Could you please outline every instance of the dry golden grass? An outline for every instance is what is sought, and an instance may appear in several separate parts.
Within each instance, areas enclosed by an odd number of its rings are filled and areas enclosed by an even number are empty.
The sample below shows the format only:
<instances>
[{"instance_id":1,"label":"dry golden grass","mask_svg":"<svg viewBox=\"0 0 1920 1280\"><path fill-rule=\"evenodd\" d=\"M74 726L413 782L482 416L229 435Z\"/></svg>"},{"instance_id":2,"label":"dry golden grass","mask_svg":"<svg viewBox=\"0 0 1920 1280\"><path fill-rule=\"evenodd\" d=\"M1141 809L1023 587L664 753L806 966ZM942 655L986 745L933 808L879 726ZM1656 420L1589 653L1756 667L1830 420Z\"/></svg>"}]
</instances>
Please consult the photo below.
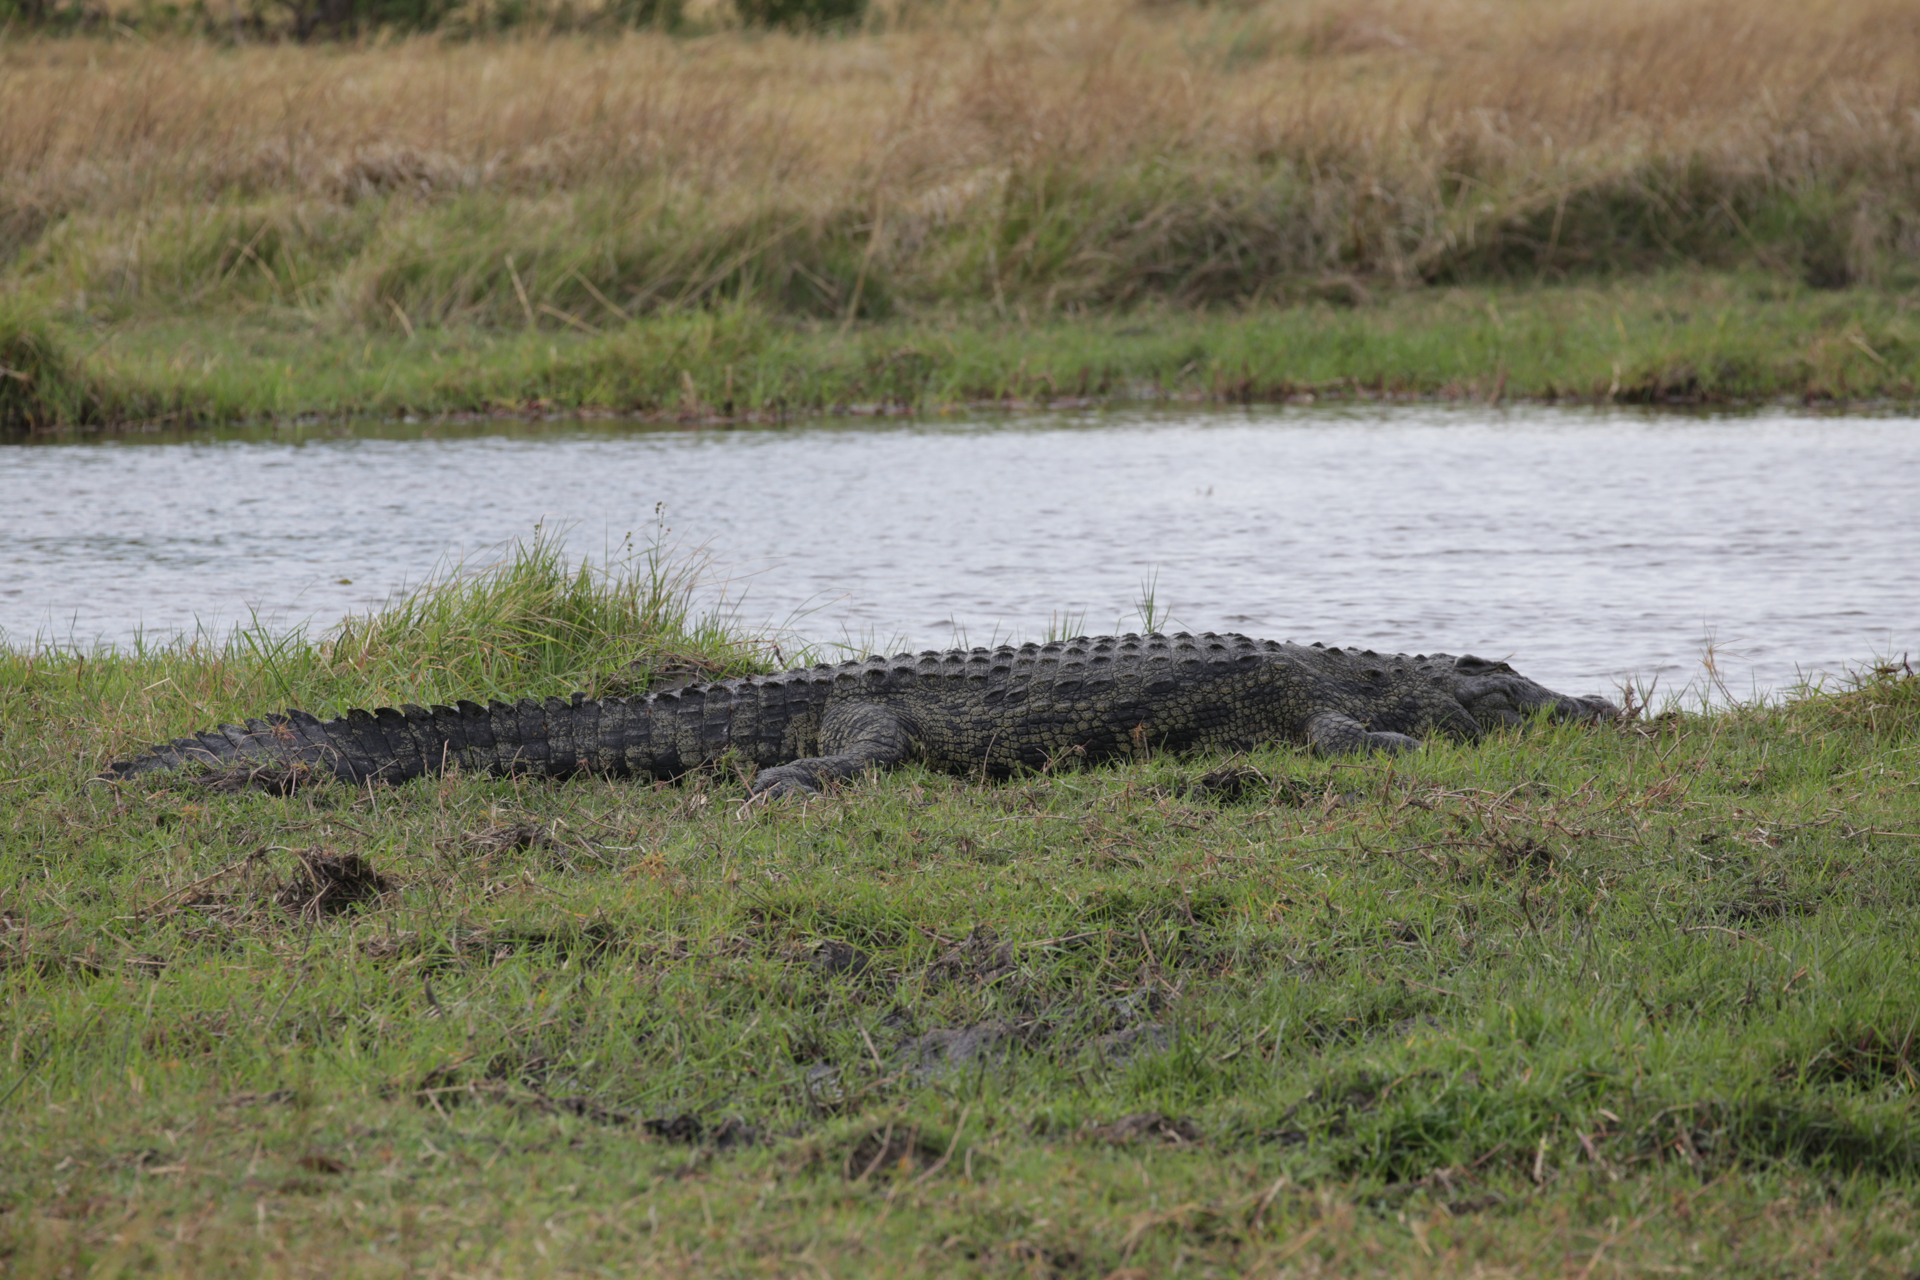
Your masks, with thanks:
<instances>
[{"instance_id":1,"label":"dry golden grass","mask_svg":"<svg viewBox=\"0 0 1920 1280\"><path fill-rule=\"evenodd\" d=\"M1920 11L1902 0L1818 0L1799 6L1708 0L1326 0L1264 5L953 0L832 40L720 31L703 37L521 38L462 43L420 38L344 47L41 39L0 40L0 242L9 290L193 306L233 294L388 325L467 314L544 323L756 290L803 310L868 314L892 298L1101 303L1159 294L1195 300L1272 295L1304 280L1409 282L1497 272L1547 274L1687 259L1755 262L1830 282L1877 279L1920 245Z\"/></svg>"}]
</instances>

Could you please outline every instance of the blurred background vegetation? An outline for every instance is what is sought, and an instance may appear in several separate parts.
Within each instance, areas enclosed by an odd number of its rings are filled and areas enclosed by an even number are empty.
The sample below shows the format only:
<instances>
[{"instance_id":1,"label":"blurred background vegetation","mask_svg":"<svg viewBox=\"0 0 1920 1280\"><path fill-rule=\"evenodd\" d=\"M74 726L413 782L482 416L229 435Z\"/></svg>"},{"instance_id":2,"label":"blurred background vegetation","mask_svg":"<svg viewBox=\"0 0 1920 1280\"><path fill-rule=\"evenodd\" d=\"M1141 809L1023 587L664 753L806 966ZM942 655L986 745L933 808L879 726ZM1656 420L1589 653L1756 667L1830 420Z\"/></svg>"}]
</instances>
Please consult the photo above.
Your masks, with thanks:
<instances>
[{"instance_id":1,"label":"blurred background vegetation","mask_svg":"<svg viewBox=\"0 0 1920 1280\"><path fill-rule=\"evenodd\" d=\"M0 46L0 288L47 316L79 321L217 312L399 334L451 322L578 331L664 310L748 301L777 313L845 321L964 306L1051 315L1138 304L1360 303L1384 290L1474 282L1550 283L1683 268L1758 270L1791 289L1913 288L1920 269L1920 11L1892 0L1826 0L1800 8L1654 0L1188 3L793 0L617 0L599 7L489 0L244 0L231 6L70 8L35 0L0 0L17 8Z\"/></svg>"},{"instance_id":2,"label":"blurred background vegetation","mask_svg":"<svg viewBox=\"0 0 1920 1280\"><path fill-rule=\"evenodd\" d=\"M295 0L241 0L210 4L205 0L138 0L134 3L113 3L108 0L0 0L0 18L17 31L64 34L138 31L145 34L187 34L226 40L342 40L394 33L443 32L458 36L531 28L548 33L650 28L683 33L727 25L820 31L856 25L867 16L869 0L720 0L723 12L711 10L689 24L686 0L608 0L578 5L569 0Z\"/></svg>"}]
</instances>

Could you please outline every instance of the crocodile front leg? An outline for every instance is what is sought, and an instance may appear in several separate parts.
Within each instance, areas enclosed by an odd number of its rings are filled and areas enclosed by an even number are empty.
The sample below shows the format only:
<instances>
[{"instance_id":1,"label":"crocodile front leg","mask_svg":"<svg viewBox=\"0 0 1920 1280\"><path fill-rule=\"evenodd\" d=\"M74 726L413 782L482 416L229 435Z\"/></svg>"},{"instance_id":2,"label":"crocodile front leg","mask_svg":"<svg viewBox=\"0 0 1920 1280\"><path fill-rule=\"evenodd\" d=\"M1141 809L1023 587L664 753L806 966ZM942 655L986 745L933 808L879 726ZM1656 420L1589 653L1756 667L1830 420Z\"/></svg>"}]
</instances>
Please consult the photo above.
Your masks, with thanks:
<instances>
[{"instance_id":1,"label":"crocodile front leg","mask_svg":"<svg viewBox=\"0 0 1920 1280\"><path fill-rule=\"evenodd\" d=\"M1355 754L1379 751L1395 754L1416 750L1422 745L1420 740L1400 733L1371 731L1353 717L1335 711L1322 711L1309 718L1305 729L1308 742L1317 754Z\"/></svg>"},{"instance_id":2,"label":"crocodile front leg","mask_svg":"<svg viewBox=\"0 0 1920 1280\"><path fill-rule=\"evenodd\" d=\"M867 769L891 767L905 761L912 747L912 734L904 717L893 707L873 702L851 701L831 704L823 716L819 736L820 755L796 760L760 771L750 786L750 799L768 799L816 793L829 782L843 780Z\"/></svg>"}]
</instances>

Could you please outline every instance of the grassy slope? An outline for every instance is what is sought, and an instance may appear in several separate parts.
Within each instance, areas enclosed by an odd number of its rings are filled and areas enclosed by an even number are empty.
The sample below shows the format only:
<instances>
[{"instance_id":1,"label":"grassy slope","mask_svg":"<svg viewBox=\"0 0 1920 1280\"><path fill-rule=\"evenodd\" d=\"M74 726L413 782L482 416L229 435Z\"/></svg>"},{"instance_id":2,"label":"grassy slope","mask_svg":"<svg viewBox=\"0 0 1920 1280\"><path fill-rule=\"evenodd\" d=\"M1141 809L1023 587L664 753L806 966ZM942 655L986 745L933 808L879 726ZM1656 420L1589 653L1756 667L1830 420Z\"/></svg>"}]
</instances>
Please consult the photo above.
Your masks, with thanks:
<instances>
[{"instance_id":1,"label":"grassy slope","mask_svg":"<svg viewBox=\"0 0 1920 1280\"><path fill-rule=\"evenodd\" d=\"M206 422L348 413L409 414L606 410L701 421L876 405L925 411L960 403L1172 396L1265 400L1312 394L1724 402L1787 396L1834 400L1911 397L1920 374L1920 327L1904 298L1870 290L1819 292L1761 277L1682 273L1609 285L1430 290L1345 309L1329 305L1219 313L1168 310L1028 322L985 316L845 326L777 319L751 308L640 320L599 334L454 328L422 331L415 337L354 334L328 338L272 315L133 323L100 333L53 330L56 345L88 353L72 365L66 390L37 415L40 422ZM5 388L24 406L29 388L12 379Z\"/></svg>"},{"instance_id":2,"label":"grassy slope","mask_svg":"<svg viewBox=\"0 0 1920 1280\"><path fill-rule=\"evenodd\" d=\"M370 643L125 656L0 656L0 990L7 1032L0 1078L0 1252L12 1274L523 1272L1105 1274L1239 1271L1632 1274L1650 1265L1726 1274L1910 1274L1916 1266L1913 971L1919 682L1895 672L1841 697L1436 748L1397 762L1320 761L1281 747L1252 757L1269 780L1235 801L1189 790L1211 762L1165 760L988 785L906 769L815 801L736 815L737 780L708 775L674 787L449 778L372 792L325 786L288 798L181 788L87 789L83 774L144 741L297 698L316 709L465 690L492 668L452 645L464 613L493 614L501 594L440 589L415 604L438 624ZM274 900L303 854L368 858L390 887L357 910L307 918ZM525 653L529 692L602 679L590 659L623 624L618 607ZM990 1051L956 1063L928 1033L985 1027ZM685 653L669 610L651 650ZM561 565L518 576L564 586Z\"/></svg>"}]
</instances>

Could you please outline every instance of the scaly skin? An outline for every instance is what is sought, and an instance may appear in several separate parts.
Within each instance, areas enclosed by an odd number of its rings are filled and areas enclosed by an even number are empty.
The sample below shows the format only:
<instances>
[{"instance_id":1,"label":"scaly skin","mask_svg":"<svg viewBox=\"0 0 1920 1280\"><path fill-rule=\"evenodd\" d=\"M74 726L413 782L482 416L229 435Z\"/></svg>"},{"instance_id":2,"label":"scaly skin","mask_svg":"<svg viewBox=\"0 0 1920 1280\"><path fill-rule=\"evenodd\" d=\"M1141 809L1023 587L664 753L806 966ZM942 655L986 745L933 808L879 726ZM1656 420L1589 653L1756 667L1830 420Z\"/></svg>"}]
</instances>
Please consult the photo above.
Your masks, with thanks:
<instances>
[{"instance_id":1,"label":"scaly skin","mask_svg":"<svg viewBox=\"0 0 1920 1280\"><path fill-rule=\"evenodd\" d=\"M1238 750L1288 740L1328 754L1411 750L1434 733L1470 741L1490 727L1542 712L1557 720L1608 718L1617 712L1604 698L1557 695L1500 664L1468 656L1402 655L1185 633L1083 638L1043 644L908 654L729 680L639 698L479 704L356 711L326 723L298 710L179 740L111 768L105 778L122 779L198 763L221 768L300 765L356 782L401 780L450 768L497 774L606 774L671 779L727 755L758 770L749 788L756 798L804 794L865 770L916 760L953 773L998 776L1068 760L1099 761L1146 751Z\"/></svg>"}]
</instances>

